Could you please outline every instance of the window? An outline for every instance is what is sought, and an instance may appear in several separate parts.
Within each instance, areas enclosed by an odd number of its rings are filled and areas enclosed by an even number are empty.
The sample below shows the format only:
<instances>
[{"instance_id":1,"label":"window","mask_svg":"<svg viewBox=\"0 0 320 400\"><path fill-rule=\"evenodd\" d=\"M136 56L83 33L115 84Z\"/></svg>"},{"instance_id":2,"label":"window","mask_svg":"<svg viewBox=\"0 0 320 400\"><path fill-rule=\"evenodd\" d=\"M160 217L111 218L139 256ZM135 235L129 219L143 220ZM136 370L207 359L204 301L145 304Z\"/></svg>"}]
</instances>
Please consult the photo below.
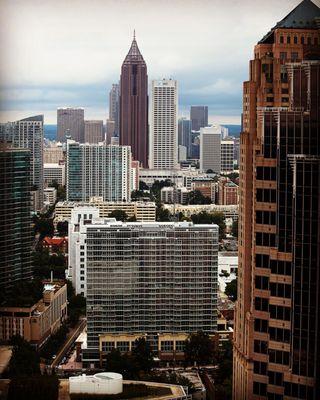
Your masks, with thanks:
<instances>
[{"instance_id":1,"label":"window","mask_svg":"<svg viewBox=\"0 0 320 400\"><path fill-rule=\"evenodd\" d=\"M280 43L284 43L284 37L282 36L280 36Z\"/></svg>"},{"instance_id":2,"label":"window","mask_svg":"<svg viewBox=\"0 0 320 400\"><path fill-rule=\"evenodd\" d=\"M275 203L276 201L276 190L274 189L257 189L256 194L256 200L259 202L268 202Z\"/></svg>"},{"instance_id":3,"label":"window","mask_svg":"<svg viewBox=\"0 0 320 400\"><path fill-rule=\"evenodd\" d=\"M294 44L297 44L298 42L298 40L297 36L294 36Z\"/></svg>"},{"instance_id":4,"label":"window","mask_svg":"<svg viewBox=\"0 0 320 400\"><path fill-rule=\"evenodd\" d=\"M106 352L110 352L115 348L114 343L114 342L106 341L107 342L102 342L102 351Z\"/></svg>"},{"instance_id":5,"label":"window","mask_svg":"<svg viewBox=\"0 0 320 400\"><path fill-rule=\"evenodd\" d=\"M260 254L257 253L255 257L255 263L257 268L269 268L269 257L268 255Z\"/></svg>"},{"instance_id":6,"label":"window","mask_svg":"<svg viewBox=\"0 0 320 400\"><path fill-rule=\"evenodd\" d=\"M124 353L129 352L129 350L130 346L129 341L120 341L116 343L116 347L120 352Z\"/></svg>"},{"instance_id":7,"label":"window","mask_svg":"<svg viewBox=\"0 0 320 400\"><path fill-rule=\"evenodd\" d=\"M283 380L283 374L278 372L270 371L268 372L269 380L269 384L280 386L282 386Z\"/></svg>"},{"instance_id":8,"label":"window","mask_svg":"<svg viewBox=\"0 0 320 400\"><path fill-rule=\"evenodd\" d=\"M282 97L281 100L282 102L287 103L289 102L289 98L287 97Z\"/></svg>"},{"instance_id":9,"label":"window","mask_svg":"<svg viewBox=\"0 0 320 400\"><path fill-rule=\"evenodd\" d=\"M281 60L285 60L287 57L287 52L280 52L280 58Z\"/></svg>"},{"instance_id":10,"label":"window","mask_svg":"<svg viewBox=\"0 0 320 400\"><path fill-rule=\"evenodd\" d=\"M304 44L305 42L303 35L301 38L301 44Z\"/></svg>"},{"instance_id":11,"label":"window","mask_svg":"<svg viewBox=\"0 0 320 400\"><path fill-rule=\"evenodd\" d=\"M184 352L185 350L185 341L177 340L176 343L176 351L179 352Z\"/></svg>"},{"instance_id":12,"label":"window","mask_svg":"<svg viewBox=\"0 0 320 400\"><path fill-rule=\"evenodd\" d=\"M275 319L290 321L290 319L291 311L289 307L279 306L274 305L270 304L269 306L270 318Z\"/></svg>"},{"instance_id":13,"label":"window","mask_svg":"<svg viewBox=\"0 0 320 400\"><path fill-rule=\"evenodd\" d=\"M254 380L253 385L253 394L257 395L264 396L266 395L267 385L265 383L255 382Z\"/></svg>"},{"instance_id":14,"label":"window","mask_svg":"<svg viewBox=\"0 0 320 400\"><path fill-rule=\"evenodd\" d=\"M269 308L269 304L268 299L259 297L255 297L255 309L259 311L263 311L268 312Z\"/></svg>"},{"instance_id":15,"label":"window","mask_svg":"<svg viewBox=\"0 0 320 400\"><path fill-rule=\"evenodd\" d=\"M291 42L291 37L289 36L287 36L287 44L290 44Z\"/></svg>"},{"instance_id":16,"label":"window","mask_svg":"<svg viewBox=\"0 0 320 400\"><path fill-rule=\"evenodd\" d=\"M267 371L267 363L258 361L254 361L254 372L255 374L266 375Z\"/></svg>"},{"instance_id":17,"label":"window","mask_svg":"<svg viewBox=\"0 0 320 400\"><path fill-rule=\"evenodd\" d=\"M264 332L264 333L268 332L268 321L263 319L258 319L257 317L254 321L254 330L257 332Z\"/></svg>"},{"instance_id":18,"label":"window","mask_svg":"<svg viewBox=\"0 0 320 400\"><path fill-rule=\"evenodd\" d=\"M269 349L269 362L279 364L285 365L289 365L289 353L285 351L276 350L272 349Z\"/></svg>"},{"instance_id":19,"label":"window","mask_svg":"<svg viewBox=\"0 0 320 400\"><path fill-rule=\"evenodd\" d=\"M258 340L254 340L254 352L258 353L267 354L268 348L268 343L265 341Z\"/></svg>"},{"instance_id":20,"label":"window","mask_svg":"<svg viewBox=\"0 0 320 400\"><path fill-rule=\"evenodd\" d=\"M264 276L259 276L259 275L255 277L255 288L263 290L268 290L269 288L269 278Z\"/></svg>"},{"instance_id":21,"label":"window","mask_svg":"<svg viewBox=\"0 0 320 400\"><path fill-rule=\"evenodd\" d=\"M294 61L298 60L298 53L296 52L292 52L291 55L291 60Z\"/></svg>"},{"instance_id":22,"label":"window","mask_svg":"<svg viewBox=\"0 0 320 400\"><path fill-rule=\"evenodd\" d=\"M173 341L162 341L161 344L161 351L164 352L172 352L173 350Z\"/></svg>"},{"instance_id":23,"label":"window","mask_svg":"<svg viewBox=\"0 0 320 400\"><path fill-rule=\"evenodd\" d=\"M270 327L269 329L270 339L274 341L288 343L290 343L290 330L281 328Z\"/></svg>"},{"instance_id":24,"label":"window","mask_svg":"<svg viewBox=\"0 0 320 400\"><path fill-rule=\"evenodd\" d=\"M277 283L271 282L270 284L270 288L271 296L280 297L291 298L291 285L281 283Z\"/></svg>"}]
</instances>

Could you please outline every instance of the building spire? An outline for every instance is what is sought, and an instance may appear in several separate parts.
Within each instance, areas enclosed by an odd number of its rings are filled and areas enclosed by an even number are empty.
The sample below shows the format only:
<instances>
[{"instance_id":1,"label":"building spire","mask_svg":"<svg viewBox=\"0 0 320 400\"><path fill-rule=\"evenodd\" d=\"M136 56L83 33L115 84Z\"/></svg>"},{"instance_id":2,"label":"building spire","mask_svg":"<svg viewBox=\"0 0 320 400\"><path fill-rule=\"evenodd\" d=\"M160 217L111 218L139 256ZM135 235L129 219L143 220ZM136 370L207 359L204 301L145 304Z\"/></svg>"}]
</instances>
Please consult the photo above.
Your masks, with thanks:
<instances>
[{"instance_id":1,"label":"building spire","mask_svg":"<svg viewBox=\"0 0 320 400\"><path fill-rule=\"evenodd\" d=\"M135 30L134 28L133 35L133 40L136 40L136 37Z\"/></svg>"}]
</instances>

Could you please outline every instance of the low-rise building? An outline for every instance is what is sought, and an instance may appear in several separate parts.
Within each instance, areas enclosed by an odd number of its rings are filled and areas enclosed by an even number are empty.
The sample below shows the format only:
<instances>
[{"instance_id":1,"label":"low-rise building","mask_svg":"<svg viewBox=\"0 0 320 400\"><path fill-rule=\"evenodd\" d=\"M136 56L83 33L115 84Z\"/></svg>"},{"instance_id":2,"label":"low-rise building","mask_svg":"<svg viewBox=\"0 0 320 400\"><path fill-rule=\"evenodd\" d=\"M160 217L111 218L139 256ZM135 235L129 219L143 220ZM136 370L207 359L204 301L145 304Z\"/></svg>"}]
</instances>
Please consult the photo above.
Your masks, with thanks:
<instances>
[{"instance_id":1,"label":"low-rise building","mask_svg":"<svg viewBox=\"0 0 320 400\"><path fill-rule=\"evenodd\" d=\"M239 202L239 189L238 185L237 185L229 179L227 178L221 178L218 183L219 203L221 205L237 205Z\"/></svg>"},{"instance_id":2,"label":"low-rise building","mask_svg":"<svg viewBox=\"0 0 320 400\"><path fill-rule=\"evenodd\" d=\"M66 254L68 253L68 237L49 237L47 236L43 239L42 243L42 247L49 250L49 254L55 254L59 253Z\"/></svg>"},{"instance_id":3,"label":"low-rise building","mask_svg":"<svg viewBox=\"0 0 320 400\"><path fill-rule=\"evenodd\" d=\"M45 206L49 206L54 205L57 199L57 192L56 188L53 187L49 187L44 189L44 204Z\"/></svg>"},{"instance_id":4,"label":"low-rise building","mask_svg":"<svg viewBox=\"0 0 320 400\"><path fill-rule=\"evenodd\" d=\"M208 197L211 201L215 201L215 183L214 183L212 178L208 177L197 177L192 180L191 185L191 190L194 191L199 191L204 197Z\"/></svg>"},{"instance_id":5,"label":"low-rise building","mask_svg":"<svg viewBox=\"0 0 320 400\"><path fill-rule=\"evenodd\" d=\"M45 187L55 182L63 186L65 185L65 166L64 162L59 162L61 163L45 163L43 168L44 184Z\"/></svg>"},{"instance_id":6,"label":"low-rise building","mask_svg":"<svg viewBox=\"0 0 320 400\"><path fill-rule=\"evenodd\" d=\"M22 306L6 306L0 307L0 341L8 342L12 336L19 335L36 347L39 348L47 341L52 334L58 330L67 317L67 286L65 282L57 281L52 282L44 282L43 298L31 306L26 307Z\"/></svg>"},{"instance_id":7,"label":"low-rise building","mask_svg":"<svg viewBox=\"0 0 320 400\"><path fill-rule=\"evenodd\" d=\"M229 283L237 277L238 265L238 256L237 252L229 251L225 252L218 252L218 282L220 291L224 292L227 283Z\"/></svg>"},{"instance_id":8,"label":"low-rise building","mask_svg":"<svg viewBox=\"0 0 320 400\"><path fill-rule=\"evenodd\" d=\"M223 205L209 204L193 205L189 205L175 204L177 205L169 204L164 204L164 208L169 210L170 213L177 212L175 213L181 212L185 214L185 216L189 217L193 214L197 214L203 211L210 213L215 212L220 212L224 214L225 218L231 218L234 220L238 220L238 205Z\"/></svg>"},{"instance_id":9,"label":"low-rise building","mask_svg":"<svg viewBox=\"0 0 320 400\"><path fill-rule=\"evenodd\" d=\"M89 202L70 202L68 201L58 202L55 207L55 213L54 222L55 226L58 222L65 221L70 221L71 215L72 210L76 207L96 207L99 209L100 217L103 218L107 218L111 212L117 210L121 210L125 212L129 217L135 217L138 222L151 222L155 221L156 217L156 203L147 201L131 202L107 202L103 201L101 197L92 197Z\"/></svg>"}]
</instances>

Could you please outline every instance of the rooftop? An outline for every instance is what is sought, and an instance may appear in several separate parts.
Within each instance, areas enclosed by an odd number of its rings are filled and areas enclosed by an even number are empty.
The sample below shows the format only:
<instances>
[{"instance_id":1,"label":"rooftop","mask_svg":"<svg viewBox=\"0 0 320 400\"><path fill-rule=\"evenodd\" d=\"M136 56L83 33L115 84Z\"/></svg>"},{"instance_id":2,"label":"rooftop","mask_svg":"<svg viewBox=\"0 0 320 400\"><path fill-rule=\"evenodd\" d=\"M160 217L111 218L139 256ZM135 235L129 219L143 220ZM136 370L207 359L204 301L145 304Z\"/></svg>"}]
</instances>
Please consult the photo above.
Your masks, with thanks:
<instances>
[{"instance_id":1,"label":"rooftop","mask_svg":"<svg viewBox=\"0 0 320 400\"><path fill-rule=\"evenodd\" d=\"M134 33L133 40L131 46L127 55L124 61L124 64L135 63L145 63L145 62L141 53L138 47L135 35L135 31Z\"/></svg>"},{"instance_id":2,"label":"rooftop","mask_svg":"<svg viewBox=\"0 0 320 400\"><path fill-rule=\"evenodd\" d=\"M280 28L293 29L319 29L320 8L316 5L310 0L304 0L296 6L293 10L274 26L258 43L269 43L273 38L273 34L275 30Z\"/></svg>"}]
</instances>

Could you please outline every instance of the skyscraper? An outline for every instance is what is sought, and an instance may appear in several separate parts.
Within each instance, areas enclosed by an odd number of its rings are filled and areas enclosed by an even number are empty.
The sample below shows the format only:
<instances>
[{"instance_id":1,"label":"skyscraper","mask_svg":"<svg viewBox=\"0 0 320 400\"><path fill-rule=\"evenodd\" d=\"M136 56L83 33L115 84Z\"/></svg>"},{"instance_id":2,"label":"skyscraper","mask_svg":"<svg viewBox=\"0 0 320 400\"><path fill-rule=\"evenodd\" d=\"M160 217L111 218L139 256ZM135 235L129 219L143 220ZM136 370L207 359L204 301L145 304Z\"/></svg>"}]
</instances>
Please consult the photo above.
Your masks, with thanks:
<instances>
[{"instance_id":1,"label":"skyscraper","mask_svg":"<svg viewBox=\"0 0 320 400\"><path fill-rule=\"evenodd\" d=\"M233 173L234 169L234 139L232 138L227 138L222 140L221 141L221 172L225 174Z\"/></svg>"},{"instance_id":2,"label":"skyscraper","mask_svg":"<svg viewBox=\"0 0 320 400\"><path fill-rule=\"evenodd\" d=\"M43 206L43 129L43 115L39 115L37 116L29 117L18 121L5 124L0 131L0 140L5 140L13 145L11 147L20 148L25 148L30 150L31 180L32 184L30 188L35 194L36 201L34 205L34 210L41 210Z\"/></svg>"},{"instance_id":3,"label":"skyscraper","mask_svg":"<svg viewBox=\"0 0 320 400\"><path fill-rule=\"evenodd\" d=\"M101 120L85 120L84 123L84 142L87 143L98 143L104 141L103 121Z\"/></svg>"},{"instance_id":4,"label":"skyscraper","mask_svg":"<svg viewBox=\"0 0 320 400\"><path fill-rule=\"evenodd\" d=\"M150 134L150 168L161 169L171 169L176 168L178 160L178 137L177 126L178 104L178 86L176 80L169 79L153 80L152 83L152 102Z\"/></svg>"},{"instance_id":5,"label":"skyscraper","mask_svg":"<svg viewBox=\"0 0 320 400\"><path fill-rule=\"evenodd\" d=\"M211 127L200 128L200 169L205 172L209 170L216 173L220 173L221 169L221 132L218 126L209 126Z\"/></svg>"},{"instance_id":6,"label":"skyscraper","mask_svg":"<svg viewBox=\"0 0 320 400\"><path fill-rule=\"evenodd\" d=\"M102 144L80 144L72 140L67 140L67 147L66 189L67 193L67 200L72 201L89 201L91 197L97 196L101 197L106 201L129 201L131 197L131 152L129 146L114 146Z\"/></svg>"},{"instance_id":7,"label":"skyscraper","mask_svg":"<svg viewBox=\"0 0 320 400\"><path fill-rule=\"evenodd\" d=\"M122 65L120 83L120 138L119 145L131 146L132 155L134 160L140 161L143 167L147 169L148 163L148 85L147 66L139 50L136 40L134 36L130 49Z\"/></svg>"},{"instance_id":8,"label":"skyscraper","mask_svg":"<svg viewBox=\"0 0 320 400\"><path fill-rule=\"evenodd\" d=\"M198 131L203 127L207 127L208 125L208 106L191 106L190 113L191 127L192 131Z\"/></svg>"},{"instance_id":9,"label":"skyscraper","mask_svg":"<svg viewBox=\"0 0 320 400\"><path fill-rule=\"evenodd\" d=\"M112 220L96 220L88 221L89 210L87 210L87 221L80 220L79 232L85 232L85 240L80 243L86 262L87 294L87 310L88 354L84 357L99 361L99 348L106 346L99 343L101 336L109 333L123 338L127 335L147 335L152 347L156 349L160 334L187 334L201 330L212 334L216 328L218 229L215 225L194 225L188 222L128 223Z\"/></svg>"},{"instance_id":10,"label":"skyscraper","mask_svg":"<svg viewBox=\"0 0 320 400\"><path fill-rule=\"evenodd\" d=\"M185 118L179 118L178 123L178 145L186 146L187 150L187 156L190 156L190 150L192 141L191 132L191 121Z\"/></svg>"},{"instance_id":11,"label":"skyscraper","mask_svg":"<svg viewBox=\"0 0 320 400\"><path fill-rule=\"evenodd\" d=\"M119 84L112 84L112 87L109 93L109 120L114 121L115 131L115 135L119 136L119 112L120 106L119 102L120 94L120 89Z\"/></svg>"},{"instance_id":12,"label":"skyscraper","mask_svg":"<svg viewBox=\"0 0 320 400\"><path fill-rule=\"evenodd\" d=\"M57 140L62 142L66 141L67 136L81 143L85 142L84 141L84 108L72 108L69 107L65 108L57 108Z\"/></svg>"},{"instance_id":13,"label":"skyscraper","mask_svg":"<svg viewBox=\"0 0 320 400\"><path fill-rule=\"evenodd\" d=\"M0 143L0 207L1 211L0 228L0 289L1 293L8 288L14 283L21 280L30 278L32 273L31 260L32 239L31 216L31 200L30 191L32 183L30 173L31 166L29 149L13 148L6 144Z\"/></svg>"},{"instance_id":14,"label":"skyscraper","mask_svg":"<svg viewBox=\"0 0 320 400\"><path fill-rule=\"evenodd\" d=\"M243 102L243 130L241 134L238 296L236 307L234 346L233 398L237 400L252 399L302 399L315 400L320 398L320 348L319 344L320 324L320 241L320 66L319 25L320 9L309 0L304 0L289 14L265 35L254 48L254 59L250 63L250 78L244 83Z\"/></svg>"}]
</instances>

